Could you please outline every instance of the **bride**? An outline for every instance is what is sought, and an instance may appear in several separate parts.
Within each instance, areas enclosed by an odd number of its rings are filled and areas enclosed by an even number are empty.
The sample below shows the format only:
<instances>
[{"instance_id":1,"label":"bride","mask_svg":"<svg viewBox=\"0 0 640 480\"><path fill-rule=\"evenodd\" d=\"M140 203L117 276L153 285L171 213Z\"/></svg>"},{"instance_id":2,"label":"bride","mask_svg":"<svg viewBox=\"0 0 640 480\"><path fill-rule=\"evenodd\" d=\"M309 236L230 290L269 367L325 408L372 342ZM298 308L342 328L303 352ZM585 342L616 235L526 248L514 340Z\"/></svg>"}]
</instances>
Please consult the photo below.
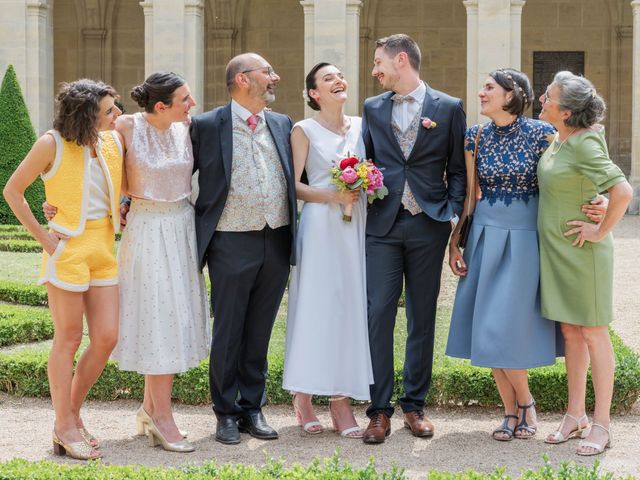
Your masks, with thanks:
<instances>
[{"instance_id":1,"label":"bride","mask_svg":"<svg viewBox=\"0 0 640 480\"><path fill-rule=\"evenodd\" d=\"M305 99L316 115L295 124L291 136L298 199L305 201L300 218L297 246L297 263L292 272L289 295L283 387L293 393L293 405L299 425L309 434L319 434L324 430L313 411L312 395L330 395L330 413L334 429L342 436L348 438L361 438L363 433L355 420L349 399L369 400L369 386L373 380L368 338L365 265L365 241L366 197L360 190L341 192L331 184L330 167L350 154L364 156L364 146L361 139L361 118L344 115L343 111L348 85L341 71L330 63L319 63L311 69L306 78ZM342 209L352 204L352 222L342 221ZM308 179L308 185L301 181L304 170Z\"/></svg>"}]
</instances>

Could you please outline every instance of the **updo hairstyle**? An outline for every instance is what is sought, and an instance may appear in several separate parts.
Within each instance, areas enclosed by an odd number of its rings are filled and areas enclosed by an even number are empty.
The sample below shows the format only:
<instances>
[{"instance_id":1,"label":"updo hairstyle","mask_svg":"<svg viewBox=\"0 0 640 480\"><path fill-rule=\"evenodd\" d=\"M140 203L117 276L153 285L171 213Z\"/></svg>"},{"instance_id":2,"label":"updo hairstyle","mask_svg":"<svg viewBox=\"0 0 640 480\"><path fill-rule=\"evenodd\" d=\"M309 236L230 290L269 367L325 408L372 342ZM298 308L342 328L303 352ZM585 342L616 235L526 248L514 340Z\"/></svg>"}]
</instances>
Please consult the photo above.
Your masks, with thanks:
<instances>
[{"instance_id":1,"label":"updo hairstyle","mask_svg":"<svg viewBox=\"0 0 640 480\"><path fill-rule=\"evenodd\" d=\"M309 94L309 90L317 88L316 73L321 69L327 66L332 66L333 64L326 62L322 62L315 65L309 72L306 77L305 82L306 87L305 90L305 99L308 106L315 111L319 111L320 107L316 100L312 98Z\"/></svg>"},{"instance_id":2,"label":"updo hairstyle","mask_svg":"<svg viewBox=\"0 0 640 480\"><path fill-rule=\"evenodd\" d=\"M559 94L558 103L561 109L570 111L571 115L564 122L568 127L579 128L588 128L598 123L604 119L606 108L606 104L602 97L597 93L595 87L589 80L582 76L575 75L568 71L560 71L555 76L553 82L559 89Z\"/></svg>"},{"instance_id":3,"label":"updo hairstyle","mask_svg":"<svg viewBox=\"0 0 640 480\"><path fill-rule=\"evenodd\" d=\"M184 78L177 74L172 72L157 72L152 74L140 85L134 86L130 94L131 98L142 108L148 113L154 113L154 108L157 102L161 102L170 107L172 103L172 98L175 90L187 83Z\"/></svg>"}]
</instances>

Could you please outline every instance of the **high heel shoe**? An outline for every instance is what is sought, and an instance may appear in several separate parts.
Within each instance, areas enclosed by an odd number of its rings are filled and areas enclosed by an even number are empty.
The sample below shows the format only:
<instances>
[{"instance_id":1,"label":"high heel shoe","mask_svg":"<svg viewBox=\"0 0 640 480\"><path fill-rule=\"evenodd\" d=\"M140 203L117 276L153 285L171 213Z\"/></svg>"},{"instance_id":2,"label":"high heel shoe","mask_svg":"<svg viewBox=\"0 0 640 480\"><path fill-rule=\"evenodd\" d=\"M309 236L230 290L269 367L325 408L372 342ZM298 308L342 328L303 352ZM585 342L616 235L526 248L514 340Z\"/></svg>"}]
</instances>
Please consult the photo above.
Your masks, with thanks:
<instances>
[{"instance_id":1,"label":"high heel shoe","mask_svg":"<svg viewBox=\"0 0 640 480\"><path fill-rule=\"evenodd\" d=\"M168 442L161 432L159 430L150 416L146 426L146 430L150 445L151 446L161 445L164 450L169 451L182 453L186 453L195 451L195 446L186 440L184 439L177 442Z\"/></svg>"},{"instance_id":2,"label":"high heel shoe","mask_svg":"<svg viewBox=\"0 0 640 480\"><path fill-rule=\"evenodd\" d=\"M85 442L95 449L99 449L100 447L100 443L98 439L94 437L91 433L87 431L87 430L84 426L78 429Z\"/></svg>"},{"instance_id":3,"label":"high heel shoe","mask_svg":"<svg viewBox=\"0 0 640 480\"><path fill-rule=\"evenodd\" d=\"M147 426L151 418L149 414L145 410L142 404L136 412L136 416L137 436L143 436L147 435ZM179 433L185 438L189 437L188 436L188 432L183 430L179 429Z\"/></svg>"},{"instance_id":4,"label":"high heel shoe","mask_svg":"<svg viewBox=\"0 0 640 480\"><path fill-rule=\"evenodd\" d=\"M341 437L345 438L354 439L359 439L363 438L364 433L357 423L353 426L340 430L338 424L335 414L333 413L332 406L334 402L344 400L347 398L343 396L337 397L330 397L329 401L330 401L329 409L332 422L334 430L339 433Z\"/></svg>"},{"instance_id":5,"label":"high heel shoe","mask_svg":"<svg viewBox=\"0 0 640 480\"><path fill-rule=\"evenodd\" d=\"M292 394L292 402L297 421L300 427L308 434L312 435L316 435L324 432L322 425L317 419L305 423L303 420L301 411L298 408L296 402L297 394Z\"/></svg>"},{"instance_id":6,"label":"high heel shoe","mask_svg":"<svg viewBox=\"0 0 640 480\"><path fill-rule=\"evenodd\" d=\"M67 455L75 459L82 460L93 460L103 457L101 452L84 441L80 441L68 444L62 442L54 430L52 434L53 448L54 455L62 456Z\"/></svg>"},{"instance_id":7,"label":"high heel shoe","mask_svg":"<svg viewBox=\"0 0 640 480\"><path fill-rule=\"evenodd\" d=\"M543 442L550 444L558 444L566 442L571 439L576 438L585 438L590 433L591 427L586 414L579 418L577 418L567 413L564 416L558 429L547 437ZM573 420L576 424L576 428L568 433L569 434L565 437L562 433L563 426L567 418ZM586 421L586 426L580 426L583 421Z\"/></svg>"},{"instance_id":8,"label":"high heel shoe","mask_svg":"<svg viewBox=\"0 0 640 480\"><path fill-rule=\"evenodd\" d=\"M577 450L576 453L582 456L592 456L597 455L603 453L605 449L612 447L612 435L609 429L598 423L593 423L591 428L598 427L606 432L608 437L606 444L600 444L584 440L581 440L579 444L579 448L589 447L594 449L595 451L588 452Z\"/></svg>"}]
</instances>

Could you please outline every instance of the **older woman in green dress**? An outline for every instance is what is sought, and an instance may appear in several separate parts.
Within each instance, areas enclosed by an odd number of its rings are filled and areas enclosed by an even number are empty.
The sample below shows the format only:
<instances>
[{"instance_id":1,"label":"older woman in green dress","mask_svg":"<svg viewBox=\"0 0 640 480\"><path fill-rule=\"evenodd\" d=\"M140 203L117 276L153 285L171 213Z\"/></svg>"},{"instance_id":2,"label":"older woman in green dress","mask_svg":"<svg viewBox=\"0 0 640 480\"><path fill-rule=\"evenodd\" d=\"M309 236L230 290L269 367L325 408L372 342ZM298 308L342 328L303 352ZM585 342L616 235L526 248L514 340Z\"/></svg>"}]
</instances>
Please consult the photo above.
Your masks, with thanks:
<instances>
[{"instance_id":1,"label":"older woman in green dress","mask_svg":"<svg viewBox=\"0 0 640 480\"><path fill-rule=\"evenodd\" d=\"M613 315L612 299L613 279L613 244L611 231L624 214L632 196L632 190L623 173L609 158L603 127L597 123L604 117L605 104L589 80L568 72L559 72L540 99L543 107L539 118L552 124L558 130L555 139L540 161L538 167L540 197L538 223L541 264L541 300L543 317L562 322L568 382L568 410L557 431L545 438L547 443L562 443L571 438L583 437L576 454L595 456L611 445L610 412L614 375L614 357L608 327ZM581 205L606 190L610 197L607 213L599 224L593 223L581 212ZM585 411L586 377L590 360L595 394L595 407L591 429Z\"/></svg>"}]
</instances>

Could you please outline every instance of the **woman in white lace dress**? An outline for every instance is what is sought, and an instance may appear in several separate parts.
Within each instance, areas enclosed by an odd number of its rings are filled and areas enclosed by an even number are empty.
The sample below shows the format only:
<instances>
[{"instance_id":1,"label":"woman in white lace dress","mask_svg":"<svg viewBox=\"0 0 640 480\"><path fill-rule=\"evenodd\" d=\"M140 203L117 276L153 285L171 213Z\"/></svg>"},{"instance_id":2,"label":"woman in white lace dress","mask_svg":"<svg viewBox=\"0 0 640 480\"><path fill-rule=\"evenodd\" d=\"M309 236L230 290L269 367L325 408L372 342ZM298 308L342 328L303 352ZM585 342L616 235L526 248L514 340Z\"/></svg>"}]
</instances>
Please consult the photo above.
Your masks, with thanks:
<instances>
[{"instance_id":1,"label":"woman in white lace dress","mask_svg":"<svg viewBox=\"0 0 640 480\"><path fill-rule=\"evenodd\" d=\"M204 279L198 268L193 206L189 202L193 164L193 157L189 135L189 110L196 104L185 80L176 73L154 73L133 90L131 96L145 112L121 116L116 127L125 139L125 162L126 181L123 189L132 200L118 254L120 278L120 329L119 340L113 356L122 370L135 371L145 375L144 401L137 414L138 433L148 435L152 445L161 444L165 450L184 452L193 451L195 447L185 439L175 424L171 408L171 396L174 374L184 372L200 363L208 354L210 342L210 319Z\"/></svg>"},{"instance_id":2,"label":"woman in white lace dress","mask_svg":"<svg viewBox=\"0 0 640 480\"><path fill-rule=\"evenodd\" d=\"M365 265L365 239L366 199L361 191L339 191L331 184L330 171L331 166L350 154L365 155L361 135L361 118L345 116L343 111L348 85L339 69L332 64L321 63L312 68L306 79L307 104L318 114L295 124L291 136L298 199L305 201L300 218L297 248L297 264L293 269L290 282L283 387L294 393L294 406L298 423L309 435L324 431L314 413L311 401L312 395L330 395L330 412L334 429L346 438L362 438L362 432L355 419L348 399L369 400L369 386L373 381L368 336ZM352 204L352 222L342 221L342 208ZM307 174L308 184L301 182L303 171Z\"/></svg>"}]
</instances>

